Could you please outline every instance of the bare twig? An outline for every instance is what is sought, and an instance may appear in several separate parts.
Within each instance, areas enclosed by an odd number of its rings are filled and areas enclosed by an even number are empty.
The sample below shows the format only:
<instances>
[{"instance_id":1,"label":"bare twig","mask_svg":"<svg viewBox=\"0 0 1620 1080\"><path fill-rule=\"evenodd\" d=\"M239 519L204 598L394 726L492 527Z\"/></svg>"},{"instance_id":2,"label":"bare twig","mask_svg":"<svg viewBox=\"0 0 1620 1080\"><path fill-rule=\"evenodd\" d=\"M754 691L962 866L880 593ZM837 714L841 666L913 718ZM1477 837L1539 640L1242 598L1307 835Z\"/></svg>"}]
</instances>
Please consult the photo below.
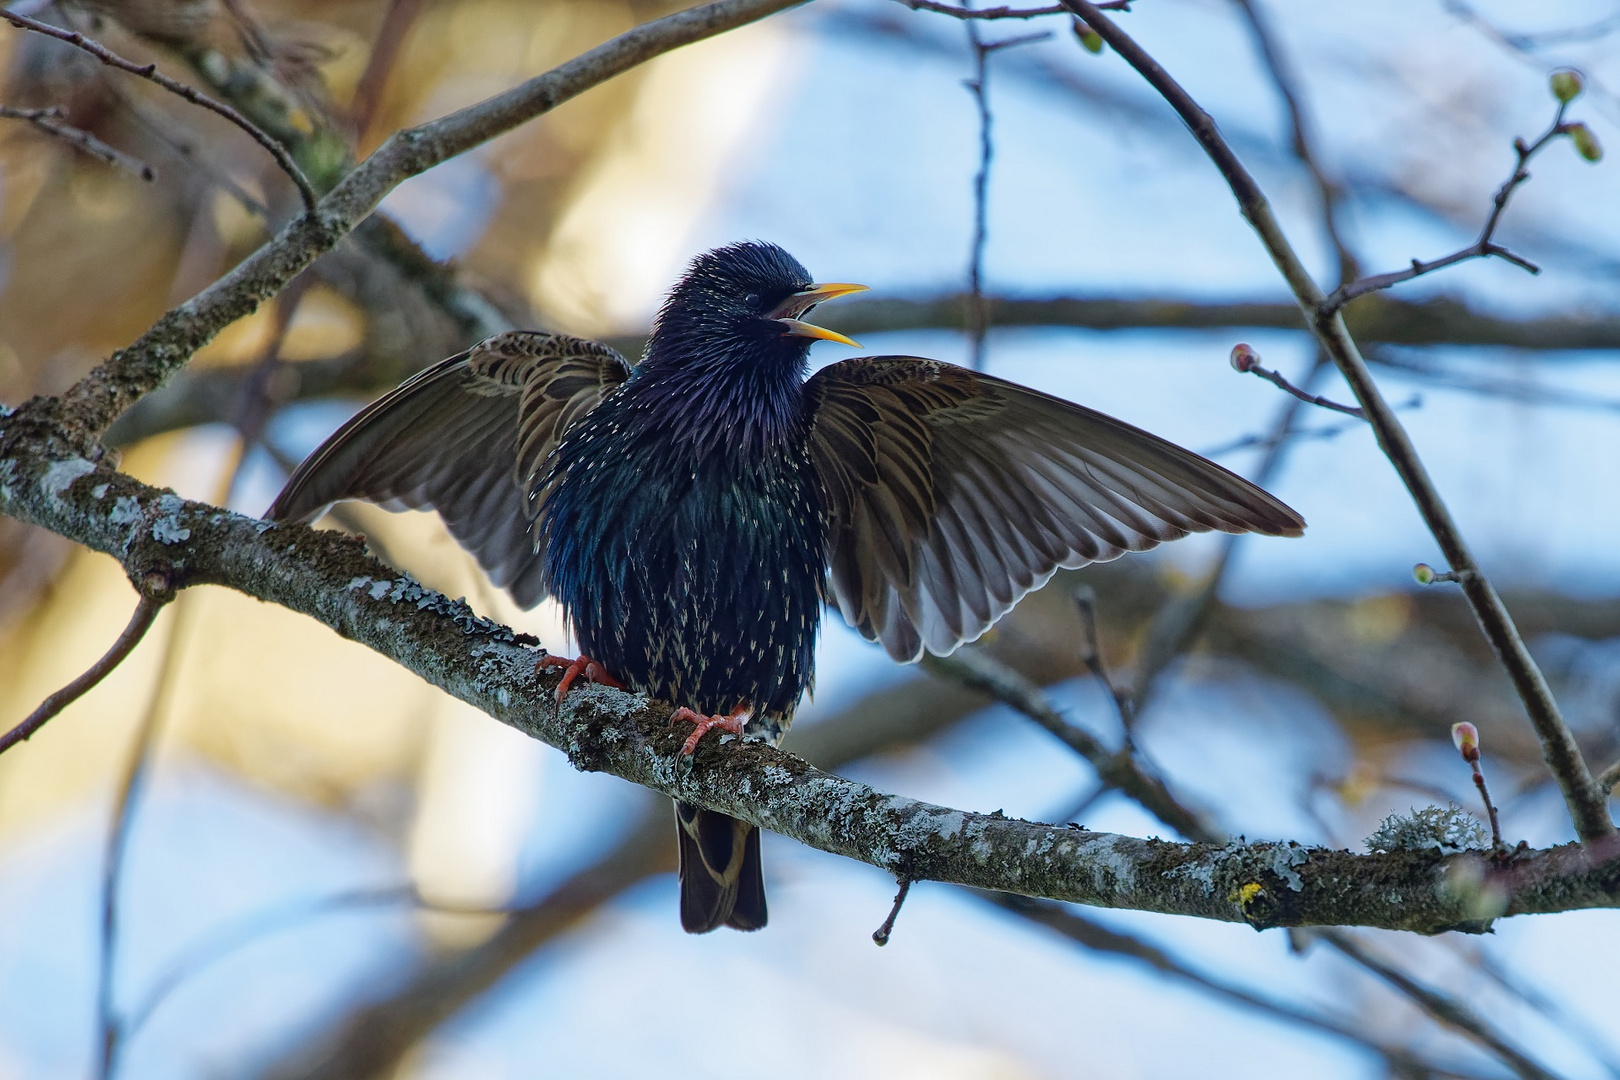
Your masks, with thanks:
<instances>
[{"instance_id":1,"label":"bare twig","mask_svg":"<svg viewBox=\"0 0 1620 1080\"><path fill-rule=\"evenodd\" d=\"M1212 996L1303 1027L1329 1034L1376 1053L1394 1068L1391 1075L1408 1076L1464 1075L1449 1069L1443 1070L1407 1049L1379 1040L1358 1025L1310 1011L1288 1002L1259 994L1238 985L1198 972L1153 943L1110 929L1065 906L1008 894L978 893L982 898L1049 928L1092 951L1130 958L1167 977L1186 983Z\"/></svg>"},{"instance_id":2,"label":"bare twig","mask_svg":"<svg viewBox=\"0 0 1620 1080\"><path fill-rule=\"evenodd\" d=\"M1218 834L1193 811L1181 805L1158 778L1147 774L1126 748L1115 754L1088 732L1065 719L1039 687L979 649L965 648L945 658L926 654L922 662L927 671L943 674L1010 706L1033 720L1091 763L1103 783L1120 791L1187 838L1204 842L1218 842Z\"/></svg>"},{"instance_id":3,"label":"bare twig","mask_svg":"<svg viewBox=\"0 0 1620 1080\"><path fill-rule=\"evenodd\" d=\"M1452 738L1463 759L1471 766L1473 782L1480 794L1487 813L1491 830L1493 850L1500 853L1504 850L1497 810L1490 796L1481 767L1481 756L1478 729L1470 722L1460 722L1452 725Z\"/></svg>"},{"instance_id":4,"label":"bare twig","mask_svg":"<svg viewBox=\"0 0 1620 1080\"><path fill-rule=\"evenodd\" d=\"M158 582L154 580L153 587L143 591L136 609L129 622L109 651L71 682L45 699L27 718L0 737L0 754L28 739L60 712L95 686L122 662L140 642L164 606L174 595L165 587L156 587Z\"/></svg>"},{"instance_id":5,"label":"bare twig","mask_svg":"<svg viewBox=\"0 0 1620 1080\"><path fill-rule=\"evenodd\" d=\"M398 184L546 112L581 93L656 56L797 6L802 0L717 0L641 24L507 91L420 126L396 132L364 162L346 175L322 200L316 214L305 214L286 224L276 236L195 297L166 313L139 339L80 380L61 397L23 408L45 410L62 417L84 450L128 407L167 379L227 325L251 311L353 231Z\"/></svg>"},{"instance_id":6,"label":"bare twig","mask_svg":"<svg viewBox=\"0 0 1620 1080\"><path fill-rule=\"evenodd\" d=\"M1128 692L1113 682L1102 659L1096 609L1096 591L1089 585L1082 585L1074 590L1072 595L1082 623L1082 633L1080 657L1087 669L1112 698L1120 720L1126 748L1134 748L1134 736L1137 714L1134 702Z\"/></svg>"},{"instance_id":7,"label":"bare twig","mask_svg":"<svg viewBox=\"0 0 1620 1080\"><path fill-rule=\"evenodd\" d=\"M1514 139L1515 160L1514 170L1494 194L1490 213L1476 241L1467 247L1429 262L1413 259L1410 266L1403 270L1370 276L1343 283L1317 305L1318 320L1330 316L1355 298L1391 287L1467 260L1496 256L1521 267L1532 274L1539 274L1540 267L1495 242L1494 237L1509 201L1515 190L1530 177L1527 167L1531 159L1555 138L1571 130L1563 121L1569 102L1560 100L1550 127L1532 143L1526 144L1523 139Z\"/></svg>"},{"instance_id":8,"label":"bare twig","mask_svg":"<svg viewBox=\"0 0 1620 1080\"><path fill-rule=\"evenodd\" d=\"M1338 412L1364 421L1368 418L1361 408L1342 404L1309 392L1294 385L1278 372L1261 365L1259 355L1249 345L1241 343L1233 347L1230 356L1230 363L1237 372L1253 374L1269 382L1293 396L1302 402Z\"/></svg>"},{"instance_id":9,"label":"bare twig","mask_svg":"<svg viewBox=\"0 0 1620 1080\"><path fill-rule=\"evenodd\" d=\"M128 761L115 791L112 815L102 865L101 943L97 989L98 1052L96 1078L108 1080L115 1074L126 1028L116 1003L116 986L118 926L118 894L131 823L144 788L158 729L168 708L181 653L180 623L189 606L181 603L168 627L163 663L132 744Z\"/></svg>"},{"instance_id":10,"label":"bare twig","mask_svg":"<svg viewBox=\"0 0 1620 1080\"><path fill-rule=\"evenodd\" d=\"M1418 981L1380 958L1366 948L1352 935L1336 930L1323 931L1321 937L1339 952L1385 981L1414 1002L1434 1020L1487 1048L1525 1080L1558 1080L1557 1076L1536 1063L1510 1043L1486 1021L1463 1003Z\"/></svg>"},{"instance_id":11,"label":"bare twig","mask_svg":"<svg viewBox=\"0 0 1620 1080\"><path fill-rule=\"evenodd\" d=\"M913 883L909 877L901 877L898 881L898 890L895 896L889 913L881 925L872 935L873 942L881 948L888 944L898 916Z\"/></svg>"},{"instance_id":12,"label":"bare twig","mask_svg":"<svg viewBox=\"0 0 1620 1080\"><path fill-rule=\"evenodd\" d=\"M993 120L989 99L989 57L999 50L1044 39L1048 35L1043 32L987 43L982 39L978 23L970 18L964 24L974 59L974 75L963 83L974 97L979 124L979 159L974 181L974 222L969 261L969 308L970 366L976 370L983 369L985 341L989 326L988 311L983 288L983 262L987 240L988 188L993 152L992 126Z\"/></svg>"},{"instance_id":13,"label":"bare twig","mask_svg":"<svg viewBox=\"0 0 1620 1080\"><path fill-rule=\"evenodd\" d=\"M940 13L964 20L1025 19L1048 15L1065 14L1067 9L1060 5L1037 8L1014 8L1005 6L979 9L963 6L953 6L929 0L897 0L910 9ZM1131 0L1114 0L1099 6L1106 10L1128 11Z\"/></svg>"},{"instance_id":14,"label":"bare twig","mask_svg":"<svg viewBox=\"0 0 1620 1080\"><path fill-rule=\"evenodd\" d=\"M422 0L390 0L368 57L365 68L357 84L348 108L350 126L358 140L364 139L374 117L402 46L422 8Z\"/></svg>"},{"instance_id":15,"label":"bare twig","mask_svg":"<svg viewBox=\"0 0 1620 1080\"><path fill-rule=\"evenodd\" d=\"M1285 105L1289 118L1292 150L1311 176L1316 186L1321 207L1324 231L1337 256L1340 283L1354 281L1359 275L1358 262L1343 238L1340 217L1343 206L1343 193L1339 185L1329 179L1314 149L1310 123L1297 88L1297 77L1255 0L1233 0L1244 15L1274 84Z\"/></svg>"},{"instance_id":16,"label":"bare twig","mask_svg":"<svg viewBox=\"0 0 1620 1080\"><path fill-rule=\"evenodd\" d=\"M1228 182L1244 214L1299 301L1324 349L1344 376L1368 418L1381 447L1397 471L1453 569L1468 574L1463 587L1477 619L1512 680L1540 740L1547 765L1558 782L1578 835L1588 841L1614 835L1615 827L1606 809L1606 794L1595 782L1545 680L1497 593L1482 572L1398 418L1382 396L1337 310L1323 311L1325 297L1289 243L1260 189L1207 114L1134 40L1086 0L1062 0L1170 102Z\"/></svg>"},{"instance_id":17,"label":"bare twig","mask_svg":"<svg viewBox=\"0 0 1620 1080\"><path fill-rule=\"evenodd\" d=\"M1602 771L1597 780L1598 784L1606 791L1612 791L1620 782L1620 760Z\"/></svg>"},{"instance_id":18,"label":"bare twig","mask_svg":"<svg viewBox=\"0 0 1620 1080\"><path fill-rule=\"evenodd\" d=\"M306 211L313 212L319 199L316 192L286 149L235 109L204 94L192 87L159 72L154 63L140 64L122 57L81 33L52 25L1 7L0 16L18 28L49 36L85 51L106 65L146 79L193 104L213 112L238 127L268 152L298 188Z\"/></svg>"},{"instance_id":19,"label":"bare twig","mask_svg":"<svg viewBox=\"0 0 1620 1080\"><path fill-rule=\"evenodd\" d=\"M22 121L96 159L126 171L148 182L155 180L156 172L150 165L109 145L88 132L63 122L64 112L59 108L23 108L0 105L0 117Z\"/></svg>"}]
</instances>

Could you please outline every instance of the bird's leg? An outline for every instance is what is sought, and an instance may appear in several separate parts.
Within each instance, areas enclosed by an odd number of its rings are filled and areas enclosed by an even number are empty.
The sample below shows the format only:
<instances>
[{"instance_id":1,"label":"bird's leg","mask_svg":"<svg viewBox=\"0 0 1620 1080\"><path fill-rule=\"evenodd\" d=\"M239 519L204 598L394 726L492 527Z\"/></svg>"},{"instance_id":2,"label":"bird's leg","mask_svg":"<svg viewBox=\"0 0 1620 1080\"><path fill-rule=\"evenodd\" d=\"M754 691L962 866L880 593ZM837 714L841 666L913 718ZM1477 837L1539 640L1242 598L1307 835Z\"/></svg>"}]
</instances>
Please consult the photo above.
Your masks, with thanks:
<instances>
[{"instance_id":1,"label":"bird's leg","mask_svg":"<svg viewBox=\"0 0 1620 1080\"><path fill-rule=\"evenodd\" d=\"M624 684L609 674L601 664L582 654L576 660L548 654L536 662L536 672L545 669L565 668L565 672L556 689L556 699L560 704L570 689L575 679L581 676L588 682L602 684L618 689L625 689Z\"/></svg>"},{"instance_id":2,"label":"bird's leg","mask_svg":"<svg viewBox=\"0 0 1620 1080\"><path fill-rule=\"evenodd\" d=\"M671 713L670 727L683 722L694 724L694 729L683 744L680 752L682 756L689 756L693 754L701 738L711 730L716 729L736 735L743 735L748 720L753 716L753 708L747 701L739 703L727 716L713 715L704 715L684 706Z\"/></svg>"}]
</instances>

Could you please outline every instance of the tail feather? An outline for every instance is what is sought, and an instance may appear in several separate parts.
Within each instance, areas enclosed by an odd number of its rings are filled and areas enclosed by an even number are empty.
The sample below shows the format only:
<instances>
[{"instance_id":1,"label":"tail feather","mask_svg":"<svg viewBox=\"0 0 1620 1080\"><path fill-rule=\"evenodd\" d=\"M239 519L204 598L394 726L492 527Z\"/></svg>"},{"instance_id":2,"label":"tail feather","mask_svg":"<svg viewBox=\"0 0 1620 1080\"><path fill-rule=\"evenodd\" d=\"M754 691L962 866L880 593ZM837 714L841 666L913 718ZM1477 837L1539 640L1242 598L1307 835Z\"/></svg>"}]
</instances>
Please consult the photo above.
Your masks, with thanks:
<instances>
[{"instance_id":1,"label":"tail feather","mask_svg":"<svg viewBox=\"0 0 1620 1080\"><path fill-rule=\"evenodd\" d=\"M767 925L767 912L761 868L759 830L755 826L683 802L675 803L679 845L680 910L683 928L690 933L705 933L724 925L741 930L755 930Z\"/></svg>"}]
</instances>

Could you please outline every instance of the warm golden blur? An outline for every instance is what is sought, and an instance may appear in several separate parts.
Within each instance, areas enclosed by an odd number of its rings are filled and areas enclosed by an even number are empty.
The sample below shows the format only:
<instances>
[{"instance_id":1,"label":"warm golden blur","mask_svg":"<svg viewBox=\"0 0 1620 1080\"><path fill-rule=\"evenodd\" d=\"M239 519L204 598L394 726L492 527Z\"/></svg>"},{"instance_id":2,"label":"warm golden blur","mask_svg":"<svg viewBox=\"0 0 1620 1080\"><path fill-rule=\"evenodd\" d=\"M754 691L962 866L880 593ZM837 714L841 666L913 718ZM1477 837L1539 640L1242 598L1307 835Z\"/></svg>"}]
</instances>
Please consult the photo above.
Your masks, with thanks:
<instances>
[{"instance_id":1,"label":"warm golden blur","mask_svg":"<svg viewBox=\"0 0 1620 1080\"><path fill-rule=\"evenodd\" d=\"M161 753L196 755L247 780L402 834L423 889L468 904L503 900L519 835L490 828L500 815L458 816L458 785L501 786L502 741L521 737L487 723L392 664L292 613L219 589L187 593L129 661L29 743L0 759L0 837L104 800L152 693L170 623L182 612L176 685L170 692ZM15 124L0 131L4 236L13 263L0 294L0 401L58 391L264 240L266 210L280 218L294 205L290 186L262 151L217 118L47 40L8 34L8 103L67 106L67 119L158 170L150 184ZM708 204L718 163L746 132L784 63L783 32L768 23L685 50L610 82L450 168L480 169L482 182L436 187L432 174L404 187L387 206L421 234L455 249L465 274L498 297L512 323L600 331L638 327L681 260L694 213ZM229 97L206 73L244 64L249 48L269 46L293 133L364 128L356 147L362 155L390 131L474 103L658 13L658 5L589 0L434 3L269 3L254 5L259 26L239 29L223 4L192 4L192 20L153 31L151 6L105 3L85 25L116 51L197 80L210 94ZM17 719L102 652L128 619L135 595L111 561L0 519L0 718ZM465 345L453 323L415 302L397 274L348 252L322 262L304 291L281 297L228 329L198 355L195 369L254 365L279 341L278 358L296 366L361 352L404 372ZM430 584L562 646L554 613L521 613L488 586L433 516L351 512L389 556ZM224 500L238 456L236 436L218 425L150 438L126 451L127 470L193 498ZM360 88L379 79L370 51L390 10L405 29L368 117L355 116ZM466 207L468 187L486 196L488 206ZM527 779L510 777L516 799Z\"/></svg>"}]
</instances>

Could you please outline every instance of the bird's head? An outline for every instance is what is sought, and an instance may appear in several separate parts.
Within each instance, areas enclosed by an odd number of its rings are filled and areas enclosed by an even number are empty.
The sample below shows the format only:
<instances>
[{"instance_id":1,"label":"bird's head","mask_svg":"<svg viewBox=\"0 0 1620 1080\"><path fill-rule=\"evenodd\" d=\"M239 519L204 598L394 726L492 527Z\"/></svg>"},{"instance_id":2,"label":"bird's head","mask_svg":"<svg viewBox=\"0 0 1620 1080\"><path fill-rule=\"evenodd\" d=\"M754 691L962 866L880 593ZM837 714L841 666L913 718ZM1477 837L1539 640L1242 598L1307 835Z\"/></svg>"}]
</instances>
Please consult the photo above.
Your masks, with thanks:
<instances>
[{"instance_id":1,"label":"bird's head","mask_svg":"<svg viewBox=\"0 0 1620 1080\"><path fill-rule=\"evenodd\" d=\"M768 363L774 360L802 367L809 346L816 340L831 340L858 347L851 338L803 320L816 303L867 289L856 284L814 284L805 268L781 247L765 242L739 242L698 255L673 288L655 321L647 361L686 365L707 361Z\"/></svg>"}]
</instances>

